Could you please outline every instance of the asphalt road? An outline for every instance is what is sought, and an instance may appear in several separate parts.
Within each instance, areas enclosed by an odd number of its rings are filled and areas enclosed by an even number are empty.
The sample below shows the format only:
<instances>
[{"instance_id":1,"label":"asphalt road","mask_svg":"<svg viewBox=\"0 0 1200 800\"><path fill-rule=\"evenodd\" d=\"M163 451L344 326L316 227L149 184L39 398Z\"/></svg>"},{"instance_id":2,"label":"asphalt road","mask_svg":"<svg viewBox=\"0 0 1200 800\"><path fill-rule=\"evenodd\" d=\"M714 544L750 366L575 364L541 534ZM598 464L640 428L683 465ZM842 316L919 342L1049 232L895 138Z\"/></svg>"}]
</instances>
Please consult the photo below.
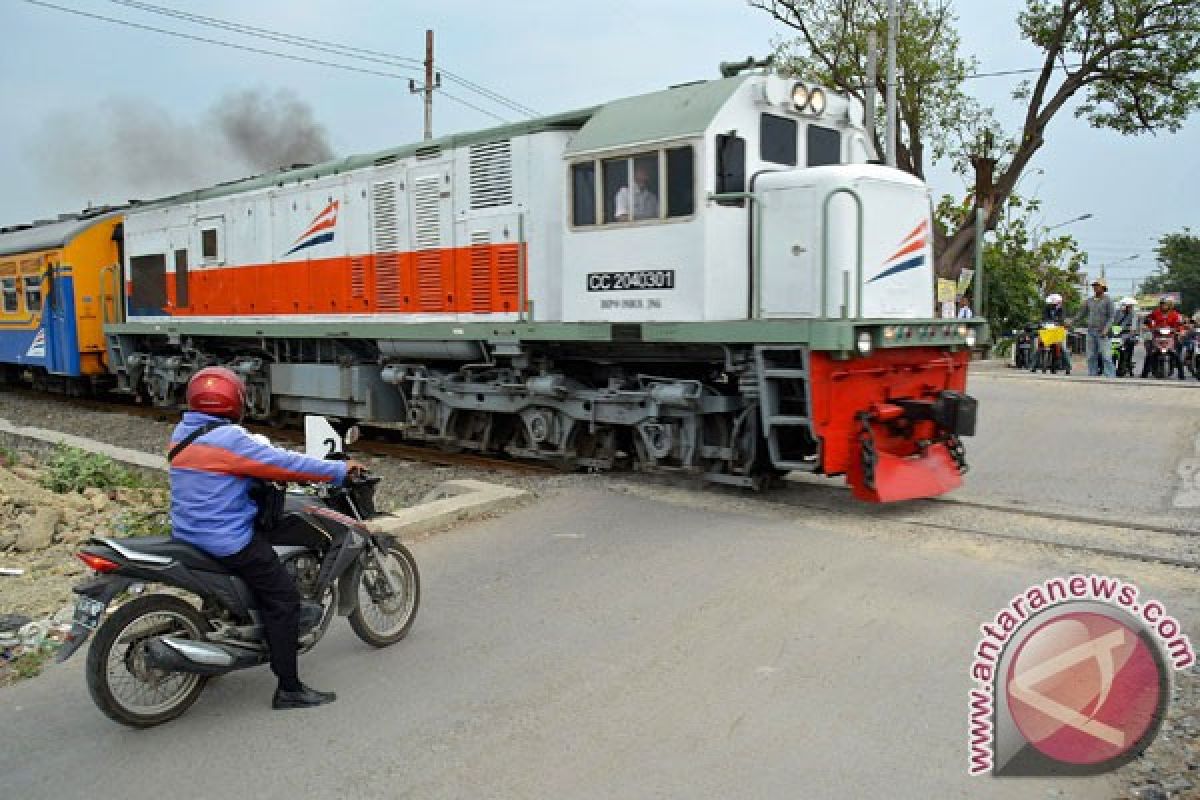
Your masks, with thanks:
<instances>
[{"instance_id":1,"label":"asphalt road","mask_svg":"<svg viewBox=\"0 0 1200 800\"><path fill-rule=\"evenodd\" d=\"M79 798L96 792L131 798L192 797L581 798L1108 797L1113 779L1007 781L965 776L967 671L979 624L1028 583L1087 564L1058 562L1048 551L983 550L932 537L894 537L885 524L837 529L789 514L721 510L721 499L659 489L639 494L575 488L509 515L416 543L425 578L424 608L409 640L378 652L359 643L341 621L301 667L311 684L340 691L340 701L324 709L282 713L268 710L272 680L265 668L216 680L184 718L148 732L122 730L94 710L84 685L81 658L0 694L0 793L11 798ZM1167 601L1196 603L1193 585L1156 587Z\"/></svg>"},{"instance_id":2,"label":"asphalt road","mask_svg":"<svg viewBox=\"0 0 1200 800\"><path fill-rule=\"evenodd\" d=\"M965 440L971 470L957 497L1166 525L1198 527L1196 508L1177 508L1172 504L1181 484L1180 467L1186 459L1200 457L1200 382L1153 382L1034 376L1016 370L973 370L968 377L968 391L980 402L977 435Z\"/></svg>"},{"instance_id":3,"label":"asphalt road","mask_svg":"<svg viewBox=\"0 0 1200 800\"><path fill-rule=\"evenodd\" d=\"M415 543L425 580L422 610L410 639L381 652L361 644L341 621L301 666L307 681L340 692L338 703L318 710L282 713L268 709L273 680L264 668L215 680L186 717L151 731L128 731L110 722L93 707L84 684L81 657L0 694L0 798L61 798L106 795L134 798L262 797L431 798L1108 798L1118 791L1112 776L1078 780L1001 780L966 777L968 666L981 623L1028 584L1080 570L1122 575L1158 595L1194 636L1200 615L1200 579L1193 573L1026 546L972 541L871 516L826 515L783 508L741 495L646 486L619 491L598 480L596 488L563 489L522 510ZM1200 391L978 375L970 388L981 400L980 435L968 444L974 468L960 495L1093 512L1169 516L1170 477L1196 431Z\"/></svg>"}]
</instances>

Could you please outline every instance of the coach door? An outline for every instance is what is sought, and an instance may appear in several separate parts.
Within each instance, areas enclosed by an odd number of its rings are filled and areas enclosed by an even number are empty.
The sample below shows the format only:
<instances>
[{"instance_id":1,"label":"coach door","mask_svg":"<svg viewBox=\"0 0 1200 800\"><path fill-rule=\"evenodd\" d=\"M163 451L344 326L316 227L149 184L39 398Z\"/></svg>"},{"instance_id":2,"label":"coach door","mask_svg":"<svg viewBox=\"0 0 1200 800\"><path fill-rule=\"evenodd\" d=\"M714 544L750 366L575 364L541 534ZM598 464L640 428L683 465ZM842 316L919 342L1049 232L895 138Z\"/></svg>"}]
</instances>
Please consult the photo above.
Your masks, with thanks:
<instances>
[{"instance_id":1,"label":"coach door","mask_svg":"<svg viewBox=\"0 0 1200 800\"><path fill-rule=\"evenodd\" d=\"M410 273L412 280L405 282L411 294L409 309L420 312L452 312L456 304L452 204L452 176L449 161L416 166L407 171L407 192L409 203L409 228L412 234L413 250Z\"/></svg>"},{"instance_id":2,"label":"coach door","mask_svg":"<svg viewBox=\"0 0 1200 800\"><path fill-rule=\"evenodd\" d=\"M43 326L45 341L45 367L50 374L77 375L79 368L79 356L75 320L75 308L72 273L69 267L62 265L53 265L48 267L46 275L48 279L46 300L43 311Z\"/></svg>"}]
</instances>

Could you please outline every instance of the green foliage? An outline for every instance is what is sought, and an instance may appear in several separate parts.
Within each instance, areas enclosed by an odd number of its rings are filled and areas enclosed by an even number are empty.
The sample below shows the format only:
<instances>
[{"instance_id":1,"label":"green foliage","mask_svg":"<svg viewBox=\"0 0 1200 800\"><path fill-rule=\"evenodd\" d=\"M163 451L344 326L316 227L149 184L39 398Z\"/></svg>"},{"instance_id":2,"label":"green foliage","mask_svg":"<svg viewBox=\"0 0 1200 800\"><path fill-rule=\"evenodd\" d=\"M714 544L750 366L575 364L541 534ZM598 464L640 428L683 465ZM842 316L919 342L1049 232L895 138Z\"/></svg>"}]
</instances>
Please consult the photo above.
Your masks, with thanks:
<instances>
[{"instance_id":1,"label":"green foliage","mask_svg":"<svg viewBox=\"0 0 1200 800\"><path fill-rule=\"evenodd\" d=\"M1040 209L1040 202L1011 195L995 232L995 241L985 242L983 257L986 288L986 314L994 330L1003 335L1041 318L1045 296L1051 293L1062 294L1067 307L1074 307L1081 299L1079 288L1080 272L1087 259L1071 235L1063 235L1043 240L1037 219ZM935 212L939 222L949 228L961 226L973 213L969 200L958 202L946 195Z\"/></svg>"},{"instance_id":2,"label":"green foliage","mask_svg":"<svg viewBox=\"0 0 1200 800\"><path fill-rule=\"evenodd\" d=\"M11 467L18 463L19 457L16 451L8 447L0 446L0 464L6 467Z\"/></svg>"},{"instance_id":3,"label":"green foliage","mask_svg":"<svg viewBox=\"0 0 1200 800\"><path fill-rule=\"evenodd\" d=\"M133 537L160 537L171 536L171 527L169 513L163 509L153 511L125 511L117 521L117 528L122 536Z\"/></svg>"},{"instance_id":4,"label":"green foliage","mask_svg":"<svg viewBox=\"0 0 1200 800\"><path fill-rule=\"evenodd\" d=\"M106 456L86 451L60 443L56 445L49 461L44 467L40 483L44 487L58 493L78 491L91 487L106 489L122 487L135 488L146 488L156 484L143 477L141 473L124 468Z\"/></svg>"},{"instance_id":5,"label":"green foliage","mask_svg":"<svg viewBox=\"0 0 1200 800\"><path fill-rule=\"evenodd\" d=\"M1186 227L1183 232L1167 234L1160 238L1156 251L1159 266L1156 273L1148 277L1142 286L1143 293L1153 293L1177 291L1182 293L1181 312L1191 314L1200 309L1200 239Z\"/></svg>"}]
</instances>

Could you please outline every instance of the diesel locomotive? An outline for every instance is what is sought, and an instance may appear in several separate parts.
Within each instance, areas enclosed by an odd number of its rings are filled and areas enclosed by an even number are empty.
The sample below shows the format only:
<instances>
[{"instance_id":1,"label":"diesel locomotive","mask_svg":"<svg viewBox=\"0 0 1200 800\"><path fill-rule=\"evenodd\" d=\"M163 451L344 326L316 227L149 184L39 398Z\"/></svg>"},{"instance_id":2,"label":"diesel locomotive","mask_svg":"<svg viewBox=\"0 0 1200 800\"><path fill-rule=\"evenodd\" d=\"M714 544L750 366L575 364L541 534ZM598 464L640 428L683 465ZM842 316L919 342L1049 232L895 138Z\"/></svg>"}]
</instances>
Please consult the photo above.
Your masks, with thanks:
<instances>
[{"instance_id":1,"label":"diesel locomotive","mask_svg":"<svg viewBox=\"0 0 1200 800\"><path fill-rule=\"evenodd\" d=\"M163 407L178 405L189 376L211 363L229 366L245 377L252 419L275 420L311 413L361 421L441 446L549 461L568 469L687 468L720 483L757 487L790 470L845 476L858 498L882 502L936 495L958 486L966 466L960 437L974 432L976 403L965 391L970 347L987 335L985 321L935 319L930 192L919 179L873 162L861 103L815 86L771 75L744 74L616 100L599 106L246 179L64 223L92 230L107 250L86 262L95 282L78 285L84 261L44 243L37 267L17 265L14 276L44 275L42 293L64 286L61 270L73 268L76 286L55 308L87 308L89 357L72 374L52 360L8 360L42 376L84 375ZM27 337L50 327L29 310L14 322Z\"/></svg>"}]
</instances>

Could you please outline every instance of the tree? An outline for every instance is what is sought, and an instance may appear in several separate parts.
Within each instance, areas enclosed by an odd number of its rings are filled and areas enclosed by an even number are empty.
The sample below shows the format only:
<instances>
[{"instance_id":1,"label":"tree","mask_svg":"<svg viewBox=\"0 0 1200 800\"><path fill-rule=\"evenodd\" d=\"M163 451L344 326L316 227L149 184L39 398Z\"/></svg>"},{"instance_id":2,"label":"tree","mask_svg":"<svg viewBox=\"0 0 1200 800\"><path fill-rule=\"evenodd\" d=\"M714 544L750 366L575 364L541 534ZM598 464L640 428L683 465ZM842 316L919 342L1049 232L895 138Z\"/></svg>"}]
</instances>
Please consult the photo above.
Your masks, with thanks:
<instances>
[{"instance_id":1,"label":"tree","mask_svg":"<svg viewBox=\"0 0 1200 800\"><path fill-rule=\"evenodd\" d=\"M985 242L983 254L987 315L995 330L1003 333L1040 319L1045 297L1052 292L1063 295L1066 306L1072 309L1081 299L1080 286L1081 272L1087 258L1071 235L1062 235L1046 240L1041 240L1039 222L1040 202L1011 194L996 228L994 241ZM956 228L973 215L974 203L971 197L960 202L949 196L944 196L935 213L937 221L947 228Z\"/></svg>"},{"instance_id":2,"label":"tree","mask_svg":"<svg viewBox=\"0 0 1200 800\"><path fill-rule=\"evenodd\" d=\"M1158 266L1156 273L1148 277L1142 285L1142 292L1150 294L1175 290L1183 295L1179 310L1188 314L1200 309L1200 238L1186 228L1180 233L1165 234L1159 241L1156 251Z\"/></svg>"},{"instance_id":3,"label":"tree","mask_svg":"<svg viewBox=\"0 0 1200 800\"><path fill-rule=\"evenodd\" d=\"M1098 128L1108 128L1127 135L1179 130L1188 116L1200 106L1200 0L1028 0L1017 21L1022 35L1041 50L1041 64L1035 78L1019 88L1014 97L1026 104L1023 122L1016 136L1007 140L979 135L974 155L994 158L1001 164L992 189L975 202L986 214L986 229L994 230L1020 177L1042 146L1050 123L1071 101L1076 103L1075 114ZM806 54L798 66L823 66L826 72L814 74L814 79L831 79L839 89L864 81L858 55L864 29L877 28L886 4L881 0L747 0L802 34L797 46ZM897 59L916 58L908 79L917 91L963 91L957 35L912 24L912 19L927 12L948 26L953 23L948 0L901 0L905 8ZM970 261L976 233L970 214L957 227L942 231L936 240L939 275L954 276ZM929 113L906 116L901 102L901 136L911 143L929 140L949 142L969 128L970 119L958 118L951 126L933 130L947 121ZM919 160L897 163L920 177ZM952 42L954 59L944 57ZM854 70L852 79L841 73ZM922 48L930 57L921 59Z\"/></svg>"}]
</instances>

